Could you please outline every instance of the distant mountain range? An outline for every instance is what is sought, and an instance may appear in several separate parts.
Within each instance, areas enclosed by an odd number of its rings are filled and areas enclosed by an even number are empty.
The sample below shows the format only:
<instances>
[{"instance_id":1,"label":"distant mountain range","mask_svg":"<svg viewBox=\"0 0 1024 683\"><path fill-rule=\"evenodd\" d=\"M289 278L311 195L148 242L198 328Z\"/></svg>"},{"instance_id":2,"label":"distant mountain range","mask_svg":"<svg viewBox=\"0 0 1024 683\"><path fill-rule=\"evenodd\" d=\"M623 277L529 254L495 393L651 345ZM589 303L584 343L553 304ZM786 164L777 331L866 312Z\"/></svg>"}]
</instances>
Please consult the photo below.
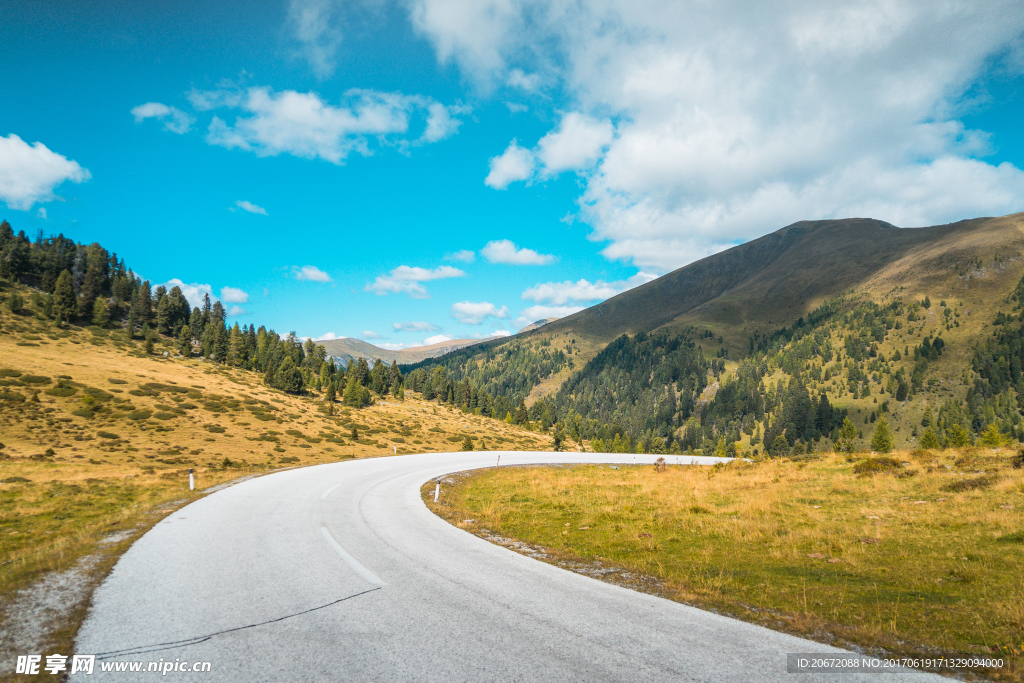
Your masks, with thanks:
<instances>
[{"instance_id":1,"label":"distant mountain range","mask_svg":"<svg viewBox=\"0 0 1024 683\"><path fill-rule=\"evenodd\" d=\"M330 355L347 363L351 359L364 358L371 362L378 359L390 365L396 361L400 364L409 364L444 355L444 354L479 343L485 340L475 339L455 339L428 345L398 350L388 350L354 338L343 338L319 342L327 351Z\"/></svg>"}]
</instances>

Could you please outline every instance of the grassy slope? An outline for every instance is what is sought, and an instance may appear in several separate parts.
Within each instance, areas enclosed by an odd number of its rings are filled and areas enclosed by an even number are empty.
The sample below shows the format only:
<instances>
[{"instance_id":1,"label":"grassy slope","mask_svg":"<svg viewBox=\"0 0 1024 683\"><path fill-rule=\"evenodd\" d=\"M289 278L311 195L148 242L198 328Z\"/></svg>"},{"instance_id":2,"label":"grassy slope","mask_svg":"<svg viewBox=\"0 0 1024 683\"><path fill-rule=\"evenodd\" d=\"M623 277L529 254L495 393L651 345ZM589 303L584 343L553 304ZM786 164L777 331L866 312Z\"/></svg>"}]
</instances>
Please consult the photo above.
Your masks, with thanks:
<instances>
[{"instance_id":1,"label":"grassy slope","mask_svg":"<svg viewBox=\"0 0 1024 683\"><path fill-rule=\"evenodd\" d=\"M157 344L157 356L143 357L141 343L126 340L121 331L71 327L61 329L31 313L13 316L4 306L0 313L0 375L0 429L0 585L0 613L18 590L102 547L100 540L120 531L134 538L158 517L193 499L209 486L282 468L395 453L458 451L466 434L474 439L476 448L548 449L551 439L496 421L442 408L410 396L403 403L390 398L360 411L340 410L330 417L317 397L296 397L265 387L259 374L200 361L160 355L171 346ZM87 389L100 396L92 418L71 414L82 408ZM73 396L54 396L46 392L57 387L64 375ZM75 631L61 624L54 637L65 643ZM187 469L195 468L198 492L189 493ZM189 394L151 388L153 384L184 388ZM117 557L107 552L107 560L96 567L105 571ZM351 426L357 426L359 441L351 439ZM16 393L25 401L11 400Z\"/></svg>"},{"instance_id":2,"label":"grassy slope","mask_svg":"<svg viewBox=\"0 0 1024 683\"><path fill-rule=\"evenodd\" d=\"M1024 564L1024 469L1013 468L1007 451L894 453L905 464L893 472L862 477L855 472L855 459L829 454L812 459L736 463L724 468L673 467L659 474L651 467L499 468L446 479L440 502L433 504L433 482L424 486L424 499L433 510L456 525L523 552L511 539L529 544L528 554L579 572L836 645L913 656L998 654L1015 658L1016 672L990 676L1004 680L1021 680L1024 649L1024 585L1019 570Z\"/></svg>"}]
</instances>

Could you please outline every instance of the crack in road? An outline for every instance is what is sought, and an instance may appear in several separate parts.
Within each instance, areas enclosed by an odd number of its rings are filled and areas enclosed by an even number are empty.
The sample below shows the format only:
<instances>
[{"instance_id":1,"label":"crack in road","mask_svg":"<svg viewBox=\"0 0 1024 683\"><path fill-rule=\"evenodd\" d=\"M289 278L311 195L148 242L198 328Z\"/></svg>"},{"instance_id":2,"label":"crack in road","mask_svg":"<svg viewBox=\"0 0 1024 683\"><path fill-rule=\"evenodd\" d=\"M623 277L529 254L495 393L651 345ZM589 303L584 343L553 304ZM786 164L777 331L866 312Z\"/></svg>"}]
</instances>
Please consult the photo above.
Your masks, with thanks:
<instances>
[{"instance_id":1,"label":"crack in road","mask_svg":"<svg viewBox=\"0 0 1024 683\"><path fill-rule=\"evenodd\" d=\"M115 657L131 656L203 643L217 636L229 633L258 627L282 621L326 608L381 589L381 587L376 587L371 589L350 595L331 602L298 612L261 622L240 626L186 639L140 646L119 650L97 653L96 658L101 661Z\"/></svg>"}]
</instances>

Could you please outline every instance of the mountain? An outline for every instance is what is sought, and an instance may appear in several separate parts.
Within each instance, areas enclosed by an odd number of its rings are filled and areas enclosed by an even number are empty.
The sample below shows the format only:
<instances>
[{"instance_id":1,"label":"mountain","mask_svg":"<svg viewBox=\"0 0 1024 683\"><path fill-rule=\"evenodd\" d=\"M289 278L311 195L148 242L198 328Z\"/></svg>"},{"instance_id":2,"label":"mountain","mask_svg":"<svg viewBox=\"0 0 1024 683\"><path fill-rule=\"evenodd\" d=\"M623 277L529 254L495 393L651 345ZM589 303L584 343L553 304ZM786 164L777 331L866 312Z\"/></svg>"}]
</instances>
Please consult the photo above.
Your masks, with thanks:
<instances>
[{"instance_id":1,"label":"mountain","mask_svg":"<svg viewBox=\"0 0 1024 683\"><path fill-rule=\"evenodd\" d=\"M411 386L471 408L474 392L496 405L527 404L505 418L557 424L571 436L607 449L703 450L770 449L774 453L820 446L823 438L867 448L876 421L888 420L899 447L1024 439L1024 213L907 230L874 219L803 221L689 265L583 311L516 336L462 349L408 368Z\"/></svg>"},{"instance_id":2,"label":"mountain","mask_svg":"<svg viewBox=\"0 0 1024 683\"><path fill-rule=\"evenodd\" d=\"M342 338L317 342L326 349L329 355L347 362L351 359L365 358L369 361L379 359L390 365L396 361L400 364L409 364L440 356L465 347L480 343L480 339L460 339L450 340L428 345L399 350L388 350L354 338Z\"/></svg>"},{"instance_id":3,"label":"mountain","mask_svg":"<svg viewBox=\"0 0 1024 683\"><path fill-rule=\"evenodd\" d=\"M559 319L554 317L550 317L535 321L524 327L519 331L519 335L525 333L538 329L543 326Z\"/></svg>"},{"instance_id":4,"label":"mountain","mask_svg":"<svg viewBox=\"0 0 1024 683\"><path fill-rule=\"evenodd\" d=\"M830 297L851 289L866 288L875 292L897 284L910 291L922 291L948 281L951 273L970 260L999 252L1019 255L1024 244L1021 224L1024 213L997 218L981 218L927 228L899 228L880 220L857 218L840 220L802 221L701 260L575 314L542 327L544 336L568 332L605 343L622 334L661 328L680 328L693 324L718 334L739 332L744 339L751 330L779 327L799 318Z\"/></svg>"}]
</instances>

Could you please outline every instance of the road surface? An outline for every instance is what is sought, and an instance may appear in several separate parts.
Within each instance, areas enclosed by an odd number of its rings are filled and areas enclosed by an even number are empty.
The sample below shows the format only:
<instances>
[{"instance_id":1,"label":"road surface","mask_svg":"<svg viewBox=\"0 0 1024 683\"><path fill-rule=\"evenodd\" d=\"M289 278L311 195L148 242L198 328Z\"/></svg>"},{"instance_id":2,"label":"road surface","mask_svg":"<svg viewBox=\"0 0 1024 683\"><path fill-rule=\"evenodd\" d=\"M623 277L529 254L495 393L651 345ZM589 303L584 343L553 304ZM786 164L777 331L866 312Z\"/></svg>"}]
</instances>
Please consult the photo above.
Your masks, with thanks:
<instances>
[{"instance_id":1,"label":"road surface","mask_svg":"<svg viewBox=\"0 0 1024 683\"><path fill-rule=\"evenodd\" d=\"M209 673L170 671L165 680L262 681L818 681L948 680L926 675L787 674L786 653L841 652L828 647L565 571L490 543L454 527L432 514L419 498L421 484L447 473L495 465L497 453L418 454L350 461L286 471L246 481L217 492L171 514L132 546L94 595L93 606L77 637L76 654L99 654L92 676L76 674L71 681L155 680L155 673L100 672L102 663L208 663ZM563 462L632 463L634 456L563 453L503 452L501 465ZM635 456L643 464L657 456ZM682 461L714 461L683 456Z\"/></svg>"}]
</instances>

